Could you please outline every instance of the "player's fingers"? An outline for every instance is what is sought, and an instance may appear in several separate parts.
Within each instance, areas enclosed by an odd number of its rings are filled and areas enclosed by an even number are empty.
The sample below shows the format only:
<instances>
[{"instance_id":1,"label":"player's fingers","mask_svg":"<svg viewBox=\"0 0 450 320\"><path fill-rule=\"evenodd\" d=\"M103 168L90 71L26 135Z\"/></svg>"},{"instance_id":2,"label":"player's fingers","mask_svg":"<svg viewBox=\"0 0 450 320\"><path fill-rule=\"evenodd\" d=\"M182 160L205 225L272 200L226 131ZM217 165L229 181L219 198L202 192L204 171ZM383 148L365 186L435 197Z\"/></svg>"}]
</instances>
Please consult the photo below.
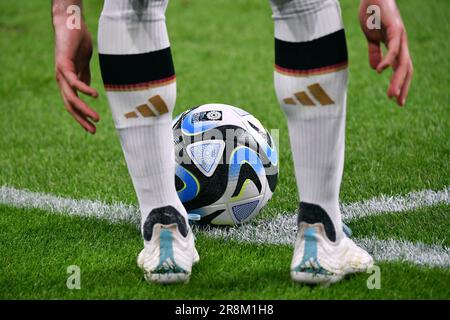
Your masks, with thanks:
<instances>
[{"instance_id":1,"label":"player's fingers","mask_svg":"<svg viewBox=\"0 0 450 320\"><path fill-rule=\"evenodd\" d=\"M382 58L382 54L380 44L381 43L369 42L368 41L369 61L370 66L374 69L377 69L377 67L380 63Z\"/></svg>"},{"instance_id":2,"label":"player's fingers","mask_svg":"<svg viewBox=\"0 0 450 320\"><path fill-rule=\"evenodd\" d=\"M86 117L92 118L91 119L96 122L99 121L99 116L95 111L88 107L86 103L85 103L78 97L73 89L65 80L66 79L61 79L60 82L60 86L62 90L64 96L67 100L73 107L75 109Z\"/></svg>"},{"instance_id":3,"label":"player's fingers","mask_svg":"<svg viewBox=\"0 0 450 320\"><path fill-rule=\"evenodd\" d=\"M400 52L398 59L398 66L395 67L391 82L388 91L388 97L396 97L398 105L403 105L403 100L401 96L403 88L404 88L408 81L408 75L412 66L411 59L409 53L407 40L405 35L402 41Z\"/></svg>"},{"instance_id":4,"label":"player's fingers","mask_svg":"<svg viewBox=\"0 0 450 320\"><path fill-rule=\"evenodd\" d=\"M95 125L91 123L88 119L84 118L80 113L78 113L75 109L73 113L71 113L71 114L78 123L88 132L92 134L94 134L96 133L96 129Z\"/></svg>"},{"instance_id":5,"label":"player's fingers","mask_svg":"<svg viewBox=\"0 0 450 320\"><path fill-rule=\"evenodd\" d=\"M400 96L398 98L398 103L402 106L404 106L406 102L406 99L408 95L413 75L413 69L412 65L410 65L408 71L405 81L401 90Z\"/></svg>"},{"instance_id":6,"label":"player's fingers","mask_svg":"<svg viewBox=\"0 0 450 320\"><path fill-rule=\"evenodd\" d=\"M86 84L90 86L91 78L90 68L85 68L80 74L80 80Z\"/></svg>"},{"instance_id":7,"label":"player's fingers","mask_svg":"<svg viewBox=\"0 0 450 320\"><path fill-rule=\"evenodd\" d=\"M400 52L402 33L403 33L402 29L400 29L394 28L396 29L392 29L392 31L388 31L388 41L386 45L387 45L388 50L387 52L380 62L377 67L377 72L381 72L393 64Z\"/></svg>"},{"instance_id":8,"label":"player's fingers","mask_svg":"<svg viewBox=\"0 0 450 320\"><path fill-rule=\"evenodd\" d=\"M87 84L80 80L74 72L69 70L64 70L62 72L65 79L71 87L83 93L93 97L97 97L98 95L97 91L93 88L91 87Z\"/></svg>"},{"instance_id":9,"label":"player's fingers","mask_svg":"<svg viewBox=\"0 0 450 320\"><path fill-rule=\"evenodd\" d=\"M398 98L398 103L403 106L406 103L406 99L408 95L414 71L413 65L409 50L408 41L406 33L404 33L402 43L402 54L401 58L408 67L408 69L406 77L402 86L401 92L399 97Z\"/></svg>"},{"instance_id":10,"label":"player's fingers","mask_svg":"<svg viewBox=\"0 0 450 320\"><path fill-rule=\"evenodd\" d=\"M92 134L96 133L96 129L95 125L90 122L84 117L79 113L73 107L65 97L63 97L63 101L66 109L71 115L86 131L91 133Z\"/></svg>"},{"instance_id":11,"label":"player's fingers","mask_svg":"<svg viewBox=\"0 0 450 320\"><path fill-rule=\"evenodd\" d=\"M395 69L393 74L391 78L390 86L389 86L387 94L389 98L393 98L394 97L399 98L401 93L401 90L405 81L408 71L408 65L404 63L399 63L398 67Z\"/></svg>"}]
</instances>

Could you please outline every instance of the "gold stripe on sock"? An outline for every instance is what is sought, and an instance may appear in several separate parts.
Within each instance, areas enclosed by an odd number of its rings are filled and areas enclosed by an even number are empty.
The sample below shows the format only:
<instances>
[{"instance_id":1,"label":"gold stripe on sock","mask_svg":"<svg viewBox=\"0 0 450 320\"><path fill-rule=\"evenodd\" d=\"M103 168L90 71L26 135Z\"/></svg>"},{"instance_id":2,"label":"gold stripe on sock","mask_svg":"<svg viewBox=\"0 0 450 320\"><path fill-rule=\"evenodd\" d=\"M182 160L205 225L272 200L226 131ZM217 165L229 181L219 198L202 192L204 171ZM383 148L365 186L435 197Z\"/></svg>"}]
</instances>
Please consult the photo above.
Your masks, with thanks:
<instances>
[{"instance_id":1,"label":"gold stripe on sock","mask_svg":"<svg viewBox=\"0 0 450 320\"><path fill-rule=\"evenodd\" d=\"M315 104L310 98L307 94L306 92L302 91L294 94L295 96L302 105L307 106L315 106Z\"/></svg>"},{"instance_id":2,"label":"gold stripe on sock","mask_svg":"<svg viewBox=\"0 0 450 320\"><path fill-rule=\"evenodd\" d=\"M134 112L129 112L124 115L126 119L127 118L136 118L138 117L136 113Z\"/></svg>"},{"instance_id":3,"label":"gold stripe on sock","mask_svg":"<svg viewBox=\"0 0 450 320\"><path fill-rule=\"evenodd\" d=\"M296 103L294 99L292 98L287 98L283 99L283 102L288 105L295 105Z\"/></svg>"},{"instance_id":4,"label":"gold stripe on sock","mask_svg":"<svg viewBox=\"0 0 450 320\"><path fill-rule=\"evenodd\" d=\"M141 113L143 117L151 117L155 116L154 112L150 109L148 105L144 104L139 106L136 109Z\"/></svg>"},{"instance_id":5,"label":"gold stripe on sock","mask_svg":"<svg viewBox=\"0 0 450 320\"><path fill-rule=\"evenodd\" d=\"M159 114L160 115L161 115L168 112L168 108L166 104L159 94L150 98L149 101L156 109Z\"/></svg>"},{"instance_id":6,"label":"gold stripe on sock","mask_svg":"<svg viewBox=\"0 0 450 320\"><path fill-rule=\"evenodd\" d=\"M315 83L315 84L308 86L308 88L313 96L319 101L321 105L331 105L335 103L328 95L320 85L319 83Z\"/></svg>"}]
</instances>

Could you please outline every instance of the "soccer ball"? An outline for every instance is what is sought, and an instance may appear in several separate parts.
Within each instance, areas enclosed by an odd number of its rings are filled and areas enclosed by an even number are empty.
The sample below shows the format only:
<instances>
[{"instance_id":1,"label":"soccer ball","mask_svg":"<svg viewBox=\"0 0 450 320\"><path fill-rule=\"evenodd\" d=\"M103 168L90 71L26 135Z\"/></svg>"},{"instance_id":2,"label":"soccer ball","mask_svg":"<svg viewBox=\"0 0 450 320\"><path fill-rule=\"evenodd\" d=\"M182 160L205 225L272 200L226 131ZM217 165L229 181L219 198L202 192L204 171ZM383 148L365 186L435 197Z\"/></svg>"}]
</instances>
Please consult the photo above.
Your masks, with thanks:
<instances>
[{"instance_id":1,"label":"soccer ball","mask_svg":"<svg viewBox=\"0 0 450 320\"><path fill-rule=\"evenodd\" d=\"M190 215L198 216L200 224L230 225L241 224L250 220L263 208L271 197L276 187L278 174L278 155L272 136L254 116L239 108L223 104L205 104L186 111L173 120L176 168L175 182L178 195Z\"/></svg>"}]
</instances>

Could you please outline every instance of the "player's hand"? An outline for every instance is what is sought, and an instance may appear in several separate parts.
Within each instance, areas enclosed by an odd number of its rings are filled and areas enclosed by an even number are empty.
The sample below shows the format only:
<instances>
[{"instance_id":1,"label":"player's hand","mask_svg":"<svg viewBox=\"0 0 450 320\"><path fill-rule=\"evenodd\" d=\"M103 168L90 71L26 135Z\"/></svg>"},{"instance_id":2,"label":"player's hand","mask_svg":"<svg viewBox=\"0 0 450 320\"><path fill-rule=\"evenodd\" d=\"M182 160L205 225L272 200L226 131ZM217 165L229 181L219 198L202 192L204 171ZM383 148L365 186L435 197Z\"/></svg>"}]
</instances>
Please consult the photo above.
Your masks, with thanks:
<instances>
[{"instance_id":1,"label":"player's hand","mask_svg":"<svg viewBox=\"0 0 450 320\"><path fill-rule=\"evenodd\" d=\"M405 105L413 74L413 66L409 51L406 31L398 9L394 0L362 0L361 3L359 15L361 27L368 41L369 56L369 60L371 67L380 73L388 67L393 67L393 73L387 93L389 98L395 98L399 106ZM376 5L380 8L381 28L370 30L367 26L367 20L369 16L366 9L370 5ZM387 48L387 53L383 56L381 46L383 42Z\"/></svg>"},{"instance_id":2,"label":"player's hand","mask_svg":"<svg viewBox=\"0 0 450 320\"><path fill-rule=\"evenodd\" d=\"M93 134L97 131L94 123L99 121L99 115L84 102L79 96L78 92L94 97L98 96L97 91L90 86L90 69L89 65L92 54L92 39L84 23L81 24L81 29L71 29L67 28L66 23L67 16L63 14L60 16L53 16L53 22L55 33L55 66L56 80L59 86L63 101L66 109L85 130Z\"/></svg>"}]
</instances>

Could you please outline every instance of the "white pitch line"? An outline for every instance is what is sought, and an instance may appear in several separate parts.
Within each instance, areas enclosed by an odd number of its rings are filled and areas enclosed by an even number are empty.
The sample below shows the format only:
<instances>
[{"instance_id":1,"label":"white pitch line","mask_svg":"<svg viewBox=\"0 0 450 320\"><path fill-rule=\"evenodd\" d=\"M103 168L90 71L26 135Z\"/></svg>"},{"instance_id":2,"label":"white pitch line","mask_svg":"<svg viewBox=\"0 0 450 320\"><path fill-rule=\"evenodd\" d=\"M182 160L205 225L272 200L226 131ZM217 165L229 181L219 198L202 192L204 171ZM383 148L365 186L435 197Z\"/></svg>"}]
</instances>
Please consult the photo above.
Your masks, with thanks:
<instances>
[{"instance_id":1,"label":"white pitch line","mask_svg":"<svg viewBox=\"0 0 450 320\"><path fill-rule=\"evenodd\" d=\"M418 265L446 268L450 268L450 249L437 245L430 245L422 243L414 243L402 240L394 239L382 240L374 237L368 238L355 238L353 239L357 244L371 253L375 261L396 261L411 262Z\"/></svg>"},{"instance_id":2,"label":"white pitch line","mask_svg":"<svg viewBox=\"0 0 450 320\"><path fill-rule=\"evenodd\" d=\"M0 189L0 204L18 208L34 208L55 213L104 219L114 222L129 222L138 226L140 217L139 210L134 206L121 203L107 204L101 201L83 200L64 198L49 194L21 190L3 185ZM391 261L406 261L421 265L441 267L450 267L450 249L442 246L408 242L394 239L384 240L373 238L356 238L355 241L373 255L376 260ZM376 215L389 212L400 212L440 204L450 204L450 186L440 191L425 190L418 192L412 192L403 196L396 196L392 197L382 196L351 204L342 205L343 218L347 221L372 215ZM280 215L276 218L231 228L219 228L209 227L201 231L212 237L262 244L269 244L290 245L294 243L296 228L296 214Z\"/></svg>"},{"instance_id":3,"label":"white pitch line","mask_svg":"<svg viewBox=\"0 0 450 320\"><path fill-rule=\"evenodd\" d=\"M350 204L345 204L341 205L342 216L344 221L348 222L352 220L374 215L378 215L391 212L402 212L435 205L440 204L450 204L450 187L447 187L440 191L426 190L409 193L403 196L383 196L375 197L371 199ZM281 214L272 219L244 225L238 228L224 229L211 228L207 231L216 236L239 239L243 241L258 243L286 244L293 243L295 234L297 227L297 213L292 214Z\"/></svg>"},{"instance_id":4,"label":"white pitch line","mask_svg":"<svg viewBox=\"0 0 450 320\"><path fill-rule=\"evenodd\" d=\"M140 220L140 215L139 211L135 206L121 203L108 204L100 201L87 200L83 199L80 200L60 197L54 195L17 189L3 185L0 189L0 204L18 208L28 208L39 209L53 213L65 214L70 215L86 217L92 217L109 220L113 222L117 222L124 221L134 223L139 226Z\"/></svg>"},{"instance_id":5,"label":"white pitch line","mask_svg":"<svg viewBox=\"0 0 450 320\"><path fill-rule=\"evenodd\" d=\"M350 204L345 204L341 205L343 218L346 221L364 217L374 215L390 212L400 212L412 210L424 207L432 206L438 204L450 204L450 187L447 187L440 191L426 190L416 192L412 192L402 196L386 196L384 195L367 200Z\"/></svg>"},{"instance_id":6,"label":"white pitch line","mask_svg":"<svg viewBox=\"0 0 450 320\"><path fill-rule=\"evenodd\" d=\"M360 246L368 251L374 257L375 261L397 261L410 262L419 265L446 268L450 267L450 249L439 245L430 245L419 242L415 243L397 239L390 239L384 240L373 237L356 238L351 238ZM275 220L268 220L256 225L245 225L238 228L220 228L208 227L204 230L199 230L210 236L227 240L260 244L293 245L296 237L296 227L291 224L278 225Z\"/></svg>"}]
</instances>

